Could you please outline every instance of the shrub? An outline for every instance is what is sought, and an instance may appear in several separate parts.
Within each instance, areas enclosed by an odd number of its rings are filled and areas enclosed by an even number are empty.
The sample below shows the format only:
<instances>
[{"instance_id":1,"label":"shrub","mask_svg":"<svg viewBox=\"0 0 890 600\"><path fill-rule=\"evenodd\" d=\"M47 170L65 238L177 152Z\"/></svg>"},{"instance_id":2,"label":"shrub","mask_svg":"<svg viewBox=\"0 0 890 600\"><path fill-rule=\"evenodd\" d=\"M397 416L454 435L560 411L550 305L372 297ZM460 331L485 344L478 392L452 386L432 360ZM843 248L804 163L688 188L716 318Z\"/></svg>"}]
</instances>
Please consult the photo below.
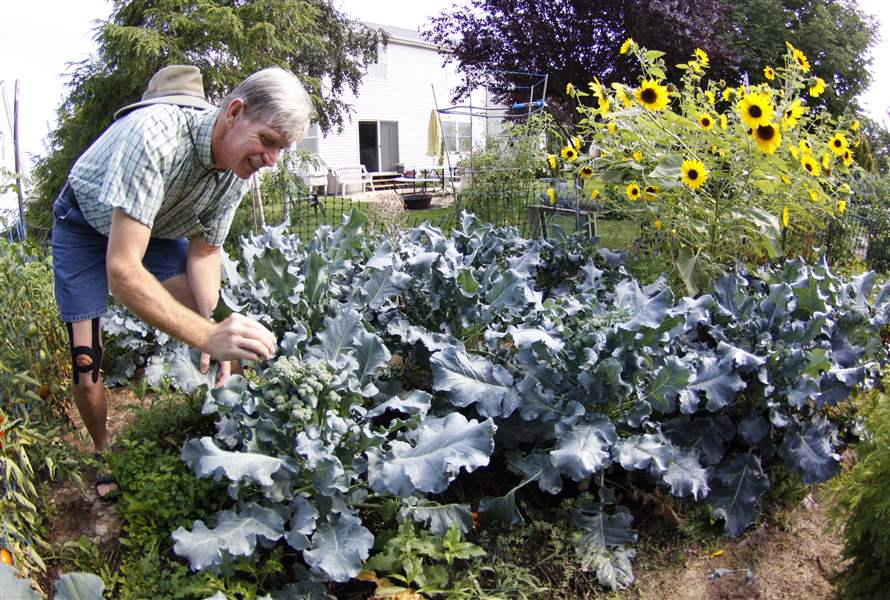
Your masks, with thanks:
<instances>
[{"instance_id":1,"label":"shrub","mask_svg":"<svg viewBox=\"0 0 890 600\"><path fill-rule=\"evenodd\" d=\"M831 482L829 488L833 500L832 515L834 523L841 526L845 543L845 556L854 560L843 573L840 582L841 597L862 600L887 598L886 575L890 569L890 529L887 524L890 516L890 398L885 389L881 391L874 390L862 396L860 404L864 418L865 434L857 447L858 461L850 470ZM884 371L884 385L890 384L890 371Z\"/></svg>"}]
</instances>

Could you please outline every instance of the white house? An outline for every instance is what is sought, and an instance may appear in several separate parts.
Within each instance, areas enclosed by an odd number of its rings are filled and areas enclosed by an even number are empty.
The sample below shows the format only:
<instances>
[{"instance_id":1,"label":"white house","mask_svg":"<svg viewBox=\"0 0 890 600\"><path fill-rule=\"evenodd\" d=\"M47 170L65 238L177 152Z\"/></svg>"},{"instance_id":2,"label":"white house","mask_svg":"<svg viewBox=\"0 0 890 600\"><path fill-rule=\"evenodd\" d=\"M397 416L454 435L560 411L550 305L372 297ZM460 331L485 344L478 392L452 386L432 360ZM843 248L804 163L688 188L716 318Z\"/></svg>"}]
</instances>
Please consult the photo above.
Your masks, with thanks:
<instances>
[{"instance_id":1,"label":"white house","mask_svg":"<svg viewBox=\"0 0 890 600\"><path fill-rule=\"evenodd\" d=\"M354 108L343 130L320 137L317 125L313 124L299 147L317 154L329 169L364 166L368 172L394 172L399 164L406 169L432 166L438 162L439 157L428 155L428 129L433 109L450 107L454 89L461 82L452 65L443 66L444 58L440 48L424 40L416 31L388 26L366 23L369 27L382 29L389 34L388 45L379 49L378 62L371 66L360 84L358 94L354 95L347 90L342 99ZM463 115L441 114L442 132L453 164L461 153L469 153L472 144L478 147L484 144L485 119ZM471 94L472 105L485 106L487 99L482 89ZM469 98L461 104L470 104Z\"/></svg>"}]
</instances>

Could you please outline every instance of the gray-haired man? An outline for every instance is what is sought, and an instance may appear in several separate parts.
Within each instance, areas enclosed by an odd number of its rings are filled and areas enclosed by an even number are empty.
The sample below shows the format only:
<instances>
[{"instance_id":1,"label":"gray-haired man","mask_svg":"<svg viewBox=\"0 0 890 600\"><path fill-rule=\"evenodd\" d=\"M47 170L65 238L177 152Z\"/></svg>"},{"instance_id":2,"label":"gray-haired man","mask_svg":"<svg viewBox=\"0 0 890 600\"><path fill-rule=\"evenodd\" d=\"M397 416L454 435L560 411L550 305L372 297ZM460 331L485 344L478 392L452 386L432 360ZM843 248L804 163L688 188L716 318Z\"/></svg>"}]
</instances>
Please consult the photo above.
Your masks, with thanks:
<instances>
[{"instance_id":1,"label":"gray-haired man","mask_svg":"<svg viewBox=\"0 0 890 600\"><path fill-rule=\"evenodd\" d=\"M104 449L107 437L105 392L100 373L102 350L100 319L106 313L108 290L123 304L153 326L203 351L202 368L207 369L211 356L221 362L221 378L227 377L229 359L266 360L276 351L275 336L259 323L236 314L217 324L208 319L218 300L221 273L220 248L251 176L262 167L275 165L280 152L303 135L312 112L311 100L294 74L279 68L264 69L245 79L216 109L205 100L200 72L193 66L173 65L160 70L152 79L141 101L118 110L113 123L72 167L67 184L54 204L53 251L57 301L71 341L74 399L98 453ZM105 478L96 480L99 496L112 490Z\"/></svg>"}]
</instances>

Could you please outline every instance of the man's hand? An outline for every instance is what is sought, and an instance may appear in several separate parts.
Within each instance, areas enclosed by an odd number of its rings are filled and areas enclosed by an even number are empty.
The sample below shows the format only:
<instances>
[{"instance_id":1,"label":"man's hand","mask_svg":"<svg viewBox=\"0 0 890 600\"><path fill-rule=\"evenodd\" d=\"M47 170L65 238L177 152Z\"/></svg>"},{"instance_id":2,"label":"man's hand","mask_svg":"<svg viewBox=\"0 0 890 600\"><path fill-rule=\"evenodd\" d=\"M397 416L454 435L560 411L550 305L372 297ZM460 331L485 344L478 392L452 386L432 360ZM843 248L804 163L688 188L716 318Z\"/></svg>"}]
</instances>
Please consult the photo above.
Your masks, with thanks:
<instances>
[{"instance_id":1,"label":"man's hand","mask_svg":"<svg viewBox=\"0 0 890 600\"><path fill-rule=\"evenodd\" d=\"M233 314L223 321L212 325L205 343L200 346L201 350L220 361L226 361L236 359L244 359L258 362L268 359L275 354L277 343L274 335L262 325L237 313Z\"/></svg>"},{"instance_id":2,"label":"man's hand","mask_svg":"<svg viewBox=\"0 0 890 600\"><path fill-rule=\"evenodd\" d=\"M224 360L218 362L219 366L216 377L215 387L221 387L231 375L232 363L233 362ZM209 370L211 359L210 353L202 353L200 359L199 368L200 372L206 374Z\"/></svg>"}]
</instances>

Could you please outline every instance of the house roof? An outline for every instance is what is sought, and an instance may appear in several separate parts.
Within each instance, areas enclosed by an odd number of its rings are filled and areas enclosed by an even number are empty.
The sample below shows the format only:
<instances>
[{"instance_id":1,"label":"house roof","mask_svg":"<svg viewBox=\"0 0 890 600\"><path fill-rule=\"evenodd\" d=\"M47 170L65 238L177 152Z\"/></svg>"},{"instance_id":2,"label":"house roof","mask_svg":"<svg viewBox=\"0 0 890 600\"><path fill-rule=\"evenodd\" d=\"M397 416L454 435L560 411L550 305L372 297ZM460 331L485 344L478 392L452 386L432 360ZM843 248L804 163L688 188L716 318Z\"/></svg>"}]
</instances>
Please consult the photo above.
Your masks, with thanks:
<instances>
[{"instance_id":1,"label":"house roof","mask_svg":"<svg viewBox=\"0 0 890 600\"><path fill-rule=\"evenodd\" d=\"M418 31L399 27L368 22L363 22L363 24L373 29L381 29L389 35L389 43L393 43L424 48L431 49L442 53L444 50L438 46L427 41L420 35Z\"/></svg>"}]
</instances>

